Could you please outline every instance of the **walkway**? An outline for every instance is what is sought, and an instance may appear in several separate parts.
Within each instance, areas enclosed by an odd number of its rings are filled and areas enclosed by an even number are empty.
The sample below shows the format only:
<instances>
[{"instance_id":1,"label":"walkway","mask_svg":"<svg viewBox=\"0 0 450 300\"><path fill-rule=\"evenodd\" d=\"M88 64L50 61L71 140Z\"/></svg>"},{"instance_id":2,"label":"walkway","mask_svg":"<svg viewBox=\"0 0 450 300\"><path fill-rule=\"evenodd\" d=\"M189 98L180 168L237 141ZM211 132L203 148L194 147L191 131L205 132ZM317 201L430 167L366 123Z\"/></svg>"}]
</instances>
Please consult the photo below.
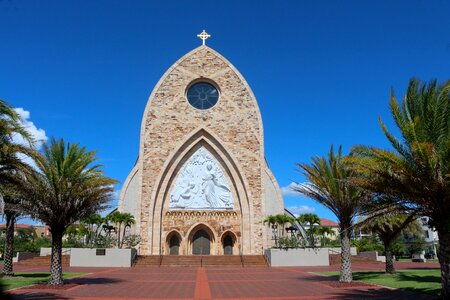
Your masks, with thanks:
<instances>
[{"instance_id":1,"label":"walkway","mask_svg":"<svg viewBox=\"0 0 450 300\"><path fill-rule=\"evenodd\" d=\"M333 267L287 268L180 268L174 267L158 268L66 268L65 271L82 272L92 272L87 275L69 280L71 287L65 290L57 290L25 288L12 291L16 299L81 299L85 300L104 299L232 299L265 299L269 300L282 299L410 299L433 299L428 295L386 289L376 286L367 286L348 288L334 288L329 285L329 278L309 273L316 270L331 270ZM355 269L376 270L382 268L383 264L367 264L363 265L354 265ZM438 264L429 264L423 265L399 263L398 267L403 268L418 267L437 268ZM49 268L31 267L20 267L15 271L47 271Z\"/></svg>"}]
</instances>

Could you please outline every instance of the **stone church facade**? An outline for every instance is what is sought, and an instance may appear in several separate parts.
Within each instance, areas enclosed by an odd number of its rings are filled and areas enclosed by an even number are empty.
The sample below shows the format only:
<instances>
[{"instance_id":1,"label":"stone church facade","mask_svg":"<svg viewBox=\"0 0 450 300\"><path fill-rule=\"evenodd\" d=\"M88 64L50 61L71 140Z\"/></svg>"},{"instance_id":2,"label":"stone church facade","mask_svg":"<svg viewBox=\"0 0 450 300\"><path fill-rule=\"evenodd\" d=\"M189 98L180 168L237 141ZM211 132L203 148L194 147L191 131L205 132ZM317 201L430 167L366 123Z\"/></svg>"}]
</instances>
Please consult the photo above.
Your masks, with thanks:
<instances>
[{"instance_id":1,"label":"stone church facade","mask_svg":"<svg viewBox=\"0 0 450 300\"><path fill-rule=\"evenodd\" d=\"M141 127L139 157L123 186L119 202L119 211L132 213L137 221L133 231L141 237L139 249L141 255L173 254L186 255L262 254L264 249L271 246L271 232L262 222L267 215L283 213L284 208L280 189L265 160L264 150L263 124L256 99L244 78L234 66L218 53L207 46L202 45L184 56L168 69L159 81L150 96L145 109Z\"/></svg>"}]
</instances>

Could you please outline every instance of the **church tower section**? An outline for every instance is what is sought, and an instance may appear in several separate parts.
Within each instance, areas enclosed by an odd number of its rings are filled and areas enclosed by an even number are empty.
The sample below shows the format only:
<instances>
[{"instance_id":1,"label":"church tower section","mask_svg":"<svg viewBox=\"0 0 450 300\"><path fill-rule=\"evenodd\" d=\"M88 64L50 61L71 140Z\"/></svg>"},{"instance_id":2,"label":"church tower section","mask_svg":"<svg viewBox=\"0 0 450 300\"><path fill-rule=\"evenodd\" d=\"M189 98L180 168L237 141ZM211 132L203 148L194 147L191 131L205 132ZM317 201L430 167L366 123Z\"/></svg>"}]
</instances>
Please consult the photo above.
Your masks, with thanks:
<instances>
[{"instance_id":1,"label":"church tower section","mask_svg":"<svg viewBox=\"0 0 450 300\"><path fill-rule=\"evenodd\" d=\"M262 254L264 249L271 246L270 233L262 222L267 215L282 213L284 209L280 189L265 160L262 119L256 99L245 80L232 64L211 48L202 45L178 60L160 79L149 98L142 121L139 158L123 187L119 202L119 210L132 213L137 221L134 231L141 236L140 253L144 255L196 255L219 255Z\"/></svg>"}]
</instances>

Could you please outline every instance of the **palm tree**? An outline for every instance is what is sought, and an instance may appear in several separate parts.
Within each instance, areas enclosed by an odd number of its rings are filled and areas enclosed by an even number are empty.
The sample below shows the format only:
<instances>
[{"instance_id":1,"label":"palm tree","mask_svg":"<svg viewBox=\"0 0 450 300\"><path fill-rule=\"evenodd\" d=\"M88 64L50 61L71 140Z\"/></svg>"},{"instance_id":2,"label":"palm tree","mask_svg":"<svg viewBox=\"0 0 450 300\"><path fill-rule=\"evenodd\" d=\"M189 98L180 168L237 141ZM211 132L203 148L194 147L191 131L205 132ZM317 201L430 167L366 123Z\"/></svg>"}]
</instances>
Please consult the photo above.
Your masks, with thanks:
<instances>
[{"instance_id":1,"label":"palm tree","mask_svg":"<svg viewBox=\"0 0 450 300\"><path fill-rule=\"evenodd\" d=\"M16 186L11 185L7 186L3 185L2 188L4 203L4 214L6 221L5 241L4 252L4 260L2 274L6 276L14 276L13 267L14 238L14 228L16 221L21 215L20 204L23 198L23 194L19 192Z\"/></svg>"},{"instance_id":2,"label":"palm tree","mask_svg":"<svg viewBox=\"0 0 450 300\"><path fill-rule=\"evenodd\" d=\"M379 149L374 147L360 146L354 148L354 152L362 158L355 165L362 173L358 185L390 198L393 203L416 210L422 215L430 217L430 225L435 228L439 236L439 251L438 256L441 268L442 297L450 298L450 148L450 81L440 84L434 80L426 84L413 78L409 83L406 94L400 106L391 90L390 108L393 118L401 134L401 138L395 137L380 119L381 128L395 151Z\"/></svg>"},{"instance_id":3,"label":"palm tree","mask_svg":"<svg viewBox=\"0 0 450 300\"><path fill-rule=\"evenodd\" d=\"M97 243L98 237L99 236L102 229L102 224L105 223L105 218L102 218L100 214L93 214L87 218L82 221L82 223L87 225L88 229L88 233L86 237L86 243L88 246L92 247Z\"/></svg>"},{"instance_id":4,"label":"palm tree","mask_svg":"<svg viewBox=\"0 0 450 300\"><path fill-rule=\"evenodd\" d=\"M23 193L18 192L23 184L23 176L32 172L32 168L23 161L24 155L33 156L34 152L32 148L33 139L29 133L22 126L22 120L15 110L2 100L0 100L0 216L5 215L6 221L6 235L5 244L4 263L2 273L7 276L13 276L13 265L12 261L13 257L14 225L16 220L21 214L19 203ZM14 136L19 136L25 143L21 144L14 141Z\"/></svg>"},{"instance_id":5,"label":"palm tree","mask_svg":"<svg viewBox=\"0 0 450 300\"><path fill-rule=\"evenodd\" d=\"M135 224L135 221L134 216L129 213L122 213L116 210L111 213L107 216L107 219L116 224L118 229L117 232L117 246L118 248L122 248L124 241L125 236L127 227L131 227L131 225Z\"/></svg>"},{"instance_id":6,"label":"palm tree","mask_svg":"<svg viewBox=\"0 0 450 300\"><path fill-rule=\"evenodd\" d=\"M279 238L277 230L278 230L277 219L276 215L269 215L264 219L263 223L268 225L271 228L272 232L272 238L275 242L275 246L278 247L278 238Z\"/></svg>"},{"instance_id":7,"label":"palm tree","mask_svg":"<svg viewBox=\"0 0 450 300\"><path fill-rule=\"evenodd\" d=\"M362 212L368 198L364 191L351 183L350 180L355 174L342 155L342 150L341 146L335 155L333 146L331 146L328 157L313 157L311 164L301 163L297 165L306 178L310 182L305 184L300 184L292 189L303 194L317 201L329 209L336 215L339 224L341 241L341 259L340 282L352 282L352 277L350 243L350 238L355 216Z\"/></svg>"},{"instance_id":8,"label":"palm tree","mask_svg":"<svg viewBox=\"0 0 450 300\"><path fill-rule=\"evenodd\" d=\"M94 164L97 160L95 151L87 151L85 147L81 147L77 144L65 144L64 140L58 140L52 139L49 144L44 145L43 154L36 157L36 163L39 173L29 184L30 194L34 195L23 203L23 207L30 215L48 225L52 235L51 272L48 285L63 285L61 260L62 238L68 226L77 221L84 219L98 211L106 208L108 203L112 198L114 190L113 186L117 181L104 176L101 165Z\"/></svg>"},{"instance_id":9,"label":"palm tree","mask_svg":"<svg viewBox=\"0 0 450 300\"><path fill-rule=\"evenodd\" d=\"M332 228L328 226L323 226L321 225L317 227L317 232L320 236L321 238L321 247L325 247L326 235L331 236L335 236L335 232Z\"/></svg>"},{"instance_id":10,"label":"palm tree","mask_svg":"<svg viewBox=\"0 0 450 300\"><path fill-rule=\"evenodd\" d=\"M123 230L119 248L122 248L124 243L126 233L126 229L131 227L135 222L134 216L129 213L122 213L122 217L121 219L123 226ZM120 230L119 233L117 234L120 234Z\"/></svg>"},{"instance_id":11,"label":"palm tree","mask_svg":"<svg viewBox=\"0 0 450 300\"><path fill-rule=\"evenodd\" d=\"M285 226L288 224L294 224L295 222L295 220L291 217L284 214L278 214L276 215L275 216L275 221L277 225L278 231L279 236L284 236L285 234Z\"/></svg>"},{"instance_id":12,"label":"palm tree","mask_svg":"<svg viewBox=\"0 0 450 300\"><path fill-rule=\"evenodd\" d=\"M316 243L315 242L315 235L318 227L313 225L320 225L320 219L317 214L307 213L304 214L300 215L297 219L303 226L304 227L309 226L309 227L307 231L309 246L311 247L315 247Z\"/></svg>"},{"instance_id":13,"label":"palm tree","mask_svg":"<svg viewBox=\"0 0 450 300\"><path fill-rule=\"evenodd\" d=\"M376 234L383 244L385 252L386 260L385 273L394 274L396 270L395 269L392 250L393 243L403 230L410 231L416 231L421 230L420 225L415 221L416 215L411 213L410 215L396 211L393 212L386 212L382 214L378 214L373 217L369 217L359 222L358 227L366 231L371 232Z\"/></svg>"}]
</instances>

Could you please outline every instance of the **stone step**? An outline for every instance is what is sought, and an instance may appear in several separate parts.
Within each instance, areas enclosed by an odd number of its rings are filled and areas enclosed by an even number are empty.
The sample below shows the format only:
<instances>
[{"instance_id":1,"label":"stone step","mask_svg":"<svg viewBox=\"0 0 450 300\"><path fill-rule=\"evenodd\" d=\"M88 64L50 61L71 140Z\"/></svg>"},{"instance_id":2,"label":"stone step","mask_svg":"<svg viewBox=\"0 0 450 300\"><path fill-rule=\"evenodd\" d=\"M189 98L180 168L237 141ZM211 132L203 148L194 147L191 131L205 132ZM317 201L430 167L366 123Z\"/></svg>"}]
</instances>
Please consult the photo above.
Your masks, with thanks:
<instances>
[{"instance_id":1,"label":"stone step","mask_svg":"<svg viewBox=\"0 0 450 300\"><path fill-rule=\"evenodd\" d=\"M136 267L148 267L161 266L165 267L177 266L200 267L200 266L207 267L268 267L267 263L263 255L245 255L241 256L235 255L226 255L222 256L208 255L166 255L162 256L156 255L151 255L147 256L138 256L138 257L134 265Z\"/></svg>"}]
</instances>

